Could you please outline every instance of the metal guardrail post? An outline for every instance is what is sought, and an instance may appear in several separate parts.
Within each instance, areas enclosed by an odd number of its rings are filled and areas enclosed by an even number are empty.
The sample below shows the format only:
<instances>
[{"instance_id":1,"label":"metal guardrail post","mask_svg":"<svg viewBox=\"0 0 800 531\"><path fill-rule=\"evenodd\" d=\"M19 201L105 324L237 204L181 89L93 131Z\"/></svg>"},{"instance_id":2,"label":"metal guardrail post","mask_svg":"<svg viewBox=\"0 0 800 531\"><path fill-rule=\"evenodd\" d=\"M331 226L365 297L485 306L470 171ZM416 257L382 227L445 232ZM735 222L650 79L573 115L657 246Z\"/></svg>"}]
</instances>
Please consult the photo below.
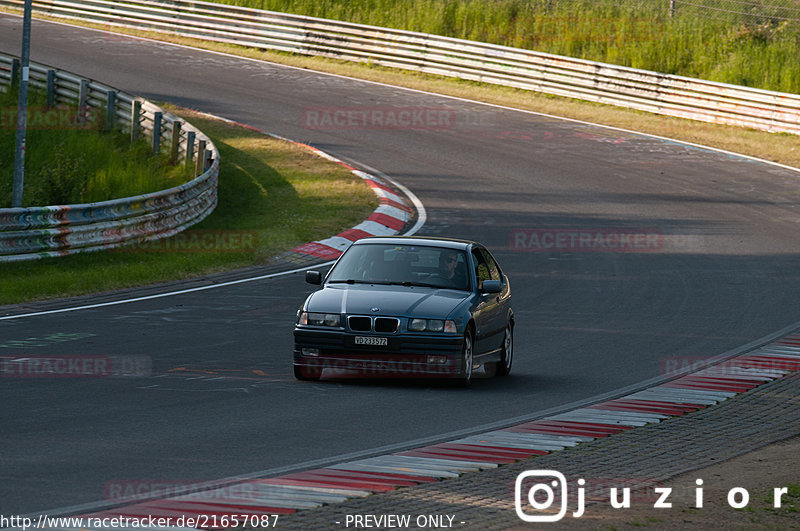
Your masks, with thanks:
<instances>
[{"instance_id":1,"label":"metal guardrail post","mask_svg":"<svg viewBox=\"0 0 800 531\"><path fill-rule=\"evenodd\" d=\"M135 143L138 140L140 131L141 111L141 101L137 100L133 100L131 107L131 124L130 139L131 143Z\"/></svg>"},{"instance_id":2,"label":"metal guardrail post","mask_svg":"<svg viewBox=\"0 0 800 531\"><path fill-rule=\"evenodd\" d=\"M180 143L180 139L182 123L178 120L174 120L172 123L171 137L170 154L170 163L173 164L177 162L178 155Z\"/></svg>"},{"instance_id":3,"label":"metal guardrail post","mask_svg":"<svg viewBox=\"0 0 800 531\"><path fill-rule=\"evenodd\" d=\"M46 103L47 107L54 107L56 100L56 72L52 69L47 69L46 86Z\"/></svg>"},{"instance_id":4,"label":"metal guardrail post","mask_svg":"<svg viewBox=\"0 0 800 531\"><path fill-rule=\"evenodd\" d=\"M195 176L201 175L204 171L204 164L205 166L204 156L206 149L206 140L199 140L198 145L196 162L195 167Z\"/></svg>"},{"instance_id":5,"label":"metal guardrail post","mask_svg":"<svg viewBox=\"0 0 800 531\"><path fill-rule=\"evenodd\" d=\"M213 163L213 154L211 150L205 148L203 160L204 158L203 171L204 172L206 171L210 168Z\"/></svg>"},{"instance_id":6,"label":"metal guardrail post","mask_svg":"<svg viewBox=\"0 0 800 531\"><path fill-rule=\"evenodd\" d=\"M80 82L78 97L78 120L81 124L85 123L86 119L86 115L88 107L88 103L89 81L85 79L81 79Z\"/></svg>"},{"instance_id":7,"label":"metal guardrail post","mask_svg":"<svg viewBox=\"0 0 800 531\"><path fill-rule=\"evenodd\" d=\"M20 72L21 64L19 59L15 58L12 61L10 77L10 90L15 90L19 82L20 76Z\"/></svg>"},{"instance_id":8,"label":"metal guardrail post","mask_svg":"<svg viewBox=\"0 0 800 531\"><path fill-rule=\"evenodd\" d=\"M152 145L152 150L154 155L158 155L160 153L162 132L161 130L163 115L161 112L155 112L153 122Z\"/></svg>"},{"instance_id":9,"label":"metal guardrail post","mask_svg":"<svg viewBox=\"0 0 800 531\"><path fill-rule=\"evenodd\" d=\"M196 134L194 131L190 131L187 133L186 148L186 157L185 164L186 168L190 168L192 166L194 159L194 151Z\"/></svg>"},{"instance_id":10,"label":"metal guardrail post","mask_svg":"<svg viewBox=\"0 0 800 531\"><path fill-rule=\"evenodd\" d=\"M108 131L114 131L116 124L116 100L117 92L110 89L107 93L107 101L105 121L105 129Z\"/></svg>"}]
</instances>

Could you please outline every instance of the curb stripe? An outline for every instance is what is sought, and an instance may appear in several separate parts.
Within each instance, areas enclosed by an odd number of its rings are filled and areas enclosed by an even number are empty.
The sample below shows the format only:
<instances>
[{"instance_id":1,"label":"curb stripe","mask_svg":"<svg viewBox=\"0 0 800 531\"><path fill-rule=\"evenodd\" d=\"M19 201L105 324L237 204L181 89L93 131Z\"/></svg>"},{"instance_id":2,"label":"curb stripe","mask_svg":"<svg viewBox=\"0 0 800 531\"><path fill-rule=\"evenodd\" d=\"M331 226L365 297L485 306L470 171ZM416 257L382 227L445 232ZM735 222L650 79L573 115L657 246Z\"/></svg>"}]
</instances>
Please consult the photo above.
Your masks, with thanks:
<instances>
[{"instance_id":1,"label":"curb stripe","mask_svg":"<svg viewBox=\"0 0 800 531\"><path fill-rule=\"evenodd\" d=\"M396 231L400 231L403 227L405 225L405 221L391 216L377 211L367 218L368 221L373 221L379 223Z\"/></svg>"},{"instance_id":2,"label":"curb stripe","mask_svg":"<svg viewBox=\"0 0 800 531\"><path fill-rule=\"evenodd\" d=\"M353 228L339 234L340 237L345 238L354 242L365 237L371 236L371 234L365 231L359 229Z\"/></svg>"},{"instance_id":3,"label":"curb stripe","mask_svg":"<svg viewBox=\"0 0 800 531\"><path fill-rule=\"evenodd\" d=\"M294 252L308 255L329 260L338 258L342 253L338 250L318 242L309 242L292 250Z\"/></svg>"}]
</instances>

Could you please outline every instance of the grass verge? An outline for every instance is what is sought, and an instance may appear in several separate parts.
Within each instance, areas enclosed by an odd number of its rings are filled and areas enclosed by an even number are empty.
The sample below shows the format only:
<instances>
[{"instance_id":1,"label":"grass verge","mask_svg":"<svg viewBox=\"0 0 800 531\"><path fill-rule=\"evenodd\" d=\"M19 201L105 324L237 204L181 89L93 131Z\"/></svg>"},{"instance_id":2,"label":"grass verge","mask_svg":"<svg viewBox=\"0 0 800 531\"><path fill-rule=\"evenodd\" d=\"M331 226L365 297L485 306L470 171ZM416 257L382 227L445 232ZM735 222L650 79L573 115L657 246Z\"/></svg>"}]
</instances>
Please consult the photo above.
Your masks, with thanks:
<instances>
[{"instance_id":1,"label":"grass verge","mask_svg":"<svg viewBox=\"0 0 800 531\"><path fill-rule=\"evenodd\" d=\"M219 202L215 211L198 225L172 238L115 251L88 253L16 264L0 264L0 305L38 299L67 296L145 285L264 263L269 257L300 244L329 236L363 221L378 204L376 196L364 182L344 168L314 155L303 147L270 137L249 129L204 117L187 110L165 106L170 111L183 117L211 137L221 154Z\"/></svg>"}]
</instances>

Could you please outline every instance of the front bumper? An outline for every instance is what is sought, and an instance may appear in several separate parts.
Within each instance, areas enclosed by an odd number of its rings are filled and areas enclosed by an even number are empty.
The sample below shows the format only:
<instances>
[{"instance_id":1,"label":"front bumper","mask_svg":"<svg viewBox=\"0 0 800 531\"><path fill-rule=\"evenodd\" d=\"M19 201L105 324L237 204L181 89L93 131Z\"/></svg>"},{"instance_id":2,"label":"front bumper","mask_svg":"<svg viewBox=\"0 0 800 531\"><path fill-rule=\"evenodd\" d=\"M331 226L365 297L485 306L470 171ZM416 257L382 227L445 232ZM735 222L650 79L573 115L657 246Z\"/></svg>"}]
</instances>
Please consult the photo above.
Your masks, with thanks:
<instances>
[{"instance_id":1,"label":"front bumper","mask_svg":"<svg viewBox=\"0 0 800 531\"><path fill-rule=\"evenodd\" d=\"M323 370L328 369L336 375L351 375L363 377L445 378L461 375L463 337L454 335L432 334L392 334L379 337L387 337L387 345L380 347L355 344L355 337L367 335L338 330L327 330L314 328L296 327L294 331L295 344L293 357L294 365L315 376L321 375ZM317 355L304 354L304 349L316 349Z\"/></svg>"}]
</instances>

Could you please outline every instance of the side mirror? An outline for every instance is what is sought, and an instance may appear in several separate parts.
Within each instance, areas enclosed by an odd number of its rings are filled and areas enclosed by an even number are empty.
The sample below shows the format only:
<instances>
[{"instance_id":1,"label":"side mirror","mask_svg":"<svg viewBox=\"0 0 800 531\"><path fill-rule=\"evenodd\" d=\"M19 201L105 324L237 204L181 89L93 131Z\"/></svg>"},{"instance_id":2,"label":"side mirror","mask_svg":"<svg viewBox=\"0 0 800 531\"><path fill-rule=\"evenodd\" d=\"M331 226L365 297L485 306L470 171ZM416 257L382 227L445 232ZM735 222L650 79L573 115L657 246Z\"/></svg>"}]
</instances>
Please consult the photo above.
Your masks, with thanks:
<instances>
[{"instance_id":1,"label":"side mirror","mask_svg":"<svg viewBox=\"0 0 800 531\"><path fill-rule=\"evenodd\" d=\"M317 285L321 285L322 281L322 276L319 271L311 270L306 270L305 273L305 281L310 284Z\"/></svg>"},{"instance_id":2,"label":"side mirror","mask_svg":"<svg viewBox=\"0 0 800 531\"><path fill-rule=\"evenodd\" d=\"M494 294L495 293L500 293L502 290L502 282L498 280L485 280L482 284L482 291L488 293Z\"/></svg>"}]
</instances>

